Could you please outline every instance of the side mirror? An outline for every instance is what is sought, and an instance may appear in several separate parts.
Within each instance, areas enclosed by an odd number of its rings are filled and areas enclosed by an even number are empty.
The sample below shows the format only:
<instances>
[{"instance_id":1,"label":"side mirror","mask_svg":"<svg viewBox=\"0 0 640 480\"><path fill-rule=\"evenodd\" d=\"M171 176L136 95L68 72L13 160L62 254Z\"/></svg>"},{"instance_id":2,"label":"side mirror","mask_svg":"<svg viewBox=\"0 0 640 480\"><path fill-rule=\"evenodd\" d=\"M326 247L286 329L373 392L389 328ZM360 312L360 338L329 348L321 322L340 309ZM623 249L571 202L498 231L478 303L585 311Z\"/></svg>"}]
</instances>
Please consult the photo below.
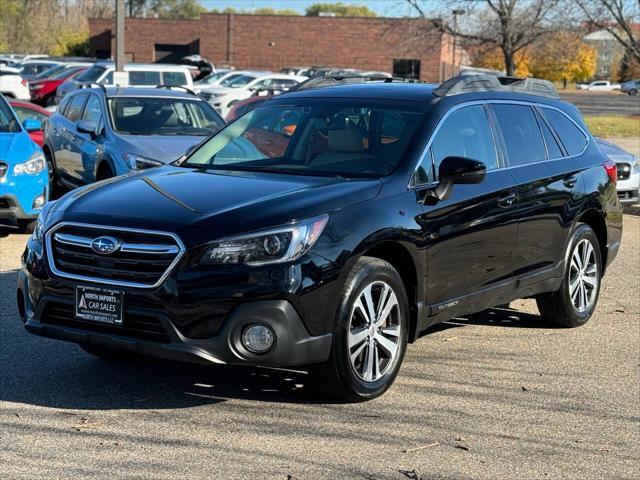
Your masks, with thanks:
<instances>
[{"instance_id":1,"label":"side mirror","mask_svg":"<svg viewBox=\"0 0 640 480\"><path fill-rule=\"evenodd\" d=\"M91 120L82 120L77 123L76 129L80 133L85 133L90 135L94 137L98 135L98 127L95 121Z\"/></svg>"},{"instance_id":2,"label":"side mirror","mask_svg":"<svg viewBox=\"0 0 640 480\"><path fill-rule=\"evenodd\" d=\"M42 123L39 119L28 118L23 121L23 126L26 131L29 132L39 131L42 130Z\"/></svg>"},{"instance_id":3,"label":"side mirror","mask_svg":"<svg viewBox=\"0 0 640 480\"><path fill-rule=\"evenodd\" d=\"M484 181L486 174L486 168L485 164L479 161L463 157L451 156L443 159L439 167L439 180L437 186L427 194L423 201L427 204L434 204L449 197L455 184L476 184Z\"/></svg>"}]
</instances>

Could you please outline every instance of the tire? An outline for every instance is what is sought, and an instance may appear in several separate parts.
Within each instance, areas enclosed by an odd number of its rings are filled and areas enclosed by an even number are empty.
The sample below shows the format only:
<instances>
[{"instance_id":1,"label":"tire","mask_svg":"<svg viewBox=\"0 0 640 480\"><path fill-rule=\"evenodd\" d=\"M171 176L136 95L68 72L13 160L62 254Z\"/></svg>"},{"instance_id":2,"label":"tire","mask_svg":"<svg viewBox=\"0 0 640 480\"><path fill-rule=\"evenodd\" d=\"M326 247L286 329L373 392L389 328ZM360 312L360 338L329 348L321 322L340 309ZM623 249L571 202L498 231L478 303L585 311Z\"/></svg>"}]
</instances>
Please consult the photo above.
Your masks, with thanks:
<instances>
[{"instance_id":1,"label":"tire","mask_svg":"<svg viewBox=\"0 0 640 480\"><path fill-rule=\"evenodd\" d=\"M47 165L49 176L49 196L51 200L57 198L57 194L59 193L60 187L59 181L57 177L55 166L53 159L49 150L46 148L44 152Z\"/></svg>"},{"instance_id":2,"label":"tire","mask_svg":"<svg viewBox=\"0 0 640 480\"><path fill-rule=\"evenodd\" d=\"M632 89L628 91L628 94L631 95L636 95L638 94L638 90L636 89Z\"/></svg>"},{"instance_id":3,"label":"tire","mask_svg":"<svg viewBox=\"0 0 640 480\"><path fill-rule=\"evenodd\" d=\"M28 234L32 234L34 230L36 222L36 220L20 220L18 223L19 231L22 233Z\"/></svg>"},{"instance_id":4,"label":"tire","mask_svg":"<svg viewBox=\"0 0 640 480\"><path fill-rule=\"evenodd\" d=\"M111 348L104 346L85 343L78 343L81 349L90 354L101 359L109 361L130 361L142 358L141 356L131 352Z\"/></svg>"},{"instance_id":5,"label":"tire","mask_svg":"<svg viewBox=\"0 0 640 480\"><path fill-rule=\"evenodd\" d=\"M328 361L320 365L314 366L309 373L312 386L333 398L348 402L357 402L373 399L384 393L394 382L403 359L406 348L408 335L409 302L402 280L396 270L387 262L380 259L365 256L360 258L349 273L341 294L334 321L332 347ZM367 328L367 320L371 315L366 314L366 292L369 292L376 317L381 317L378 328L374 325ZM387 302L388 310L379 304L384 292Z\"/></svg>"},{"instance_id":6,"label":"tire","mask_svg":"<svg viewBox=\"0 0 640 480\"><path fill-rule=\"evenodd\" d=\"M570 240L565 262L565 270L562 284L557 291L536 297L537 304L541 315L552 324L562 327L571 328L584 325L591 317L596 306L600 289L602 274L602 261L599 241L593 229L588 224L578 224ZM582 266L586 255L587 261L586 266Z\"/></svg>"}]
</instances>

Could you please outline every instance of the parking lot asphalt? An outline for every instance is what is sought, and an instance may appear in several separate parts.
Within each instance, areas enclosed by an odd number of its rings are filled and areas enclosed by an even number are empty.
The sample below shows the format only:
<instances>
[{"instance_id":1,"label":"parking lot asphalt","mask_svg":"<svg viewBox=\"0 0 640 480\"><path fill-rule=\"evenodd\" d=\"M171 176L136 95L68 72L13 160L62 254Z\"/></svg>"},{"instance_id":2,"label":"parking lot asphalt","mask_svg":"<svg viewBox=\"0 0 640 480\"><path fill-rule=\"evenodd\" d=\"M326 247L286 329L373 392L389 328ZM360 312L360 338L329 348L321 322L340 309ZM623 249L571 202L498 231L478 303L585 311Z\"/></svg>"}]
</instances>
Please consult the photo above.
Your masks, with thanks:
<instances>
[{"instance_id":1,"label":"parking lot asphalt","mask_svg":"<svg viewBox=\"0 0 640 480\"><path fill-rule=\"evenodd\" d=\"M584 115L640 115L640 96L631 96L617 92L574 92L568 93L560 91L560 97L564 100L573 103L580 111Z\"/></svg>"},{"instance_id":2,"label":"parking lot asphalt","mask_svg":"<svg viewBox=\"0 0 640 480\"><path fill-rule=\"evenodd\" d=\"M586 326L571 330L551 328L541 320L531 299L513 302L510 309L496 309L438 326L410 347L396 383L383 397L365 404L327 404L305 388L305 374L253 368L210 367L154 361L111 363L88 356L75 345L31 336L22 329L15 307L14 291L19 258L27 236L11 234L0 240L0 478L85 478L364 479L639 478L640 459L640 217L627 215L621 252L605 278L597 312Z\"/></svg>"}]
</instances>

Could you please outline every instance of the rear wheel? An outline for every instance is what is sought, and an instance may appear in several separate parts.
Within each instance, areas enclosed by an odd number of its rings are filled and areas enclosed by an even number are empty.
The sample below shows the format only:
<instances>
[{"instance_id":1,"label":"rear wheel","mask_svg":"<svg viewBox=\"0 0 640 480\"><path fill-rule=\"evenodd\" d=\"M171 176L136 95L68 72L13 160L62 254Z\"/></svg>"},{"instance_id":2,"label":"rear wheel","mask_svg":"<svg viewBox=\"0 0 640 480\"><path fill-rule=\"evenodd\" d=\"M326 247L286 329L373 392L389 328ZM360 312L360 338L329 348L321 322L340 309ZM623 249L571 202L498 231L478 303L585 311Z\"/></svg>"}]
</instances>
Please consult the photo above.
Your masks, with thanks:
<instances>
[{"instance_id":1,"label":"rear wheel","mask_svg":"<svg viewBox=\"0 0 640 480\"><path fill-rule=\"evenodd\" d=\"M559 290L555 292L538 296L536 300L540 312L544 318L559 326L566 327L575 327L583 325L590 319L596 306L599 293L602 273L602 262L599 242L592 228L585 224L579 224L572 236L566 257L566 264L563 282Z\"/></svg>"},{"instance_id":2,"label":"rear wheel","mask_svg":"<svg viewBox=\"0 0 640 480\"><path fill-rule=\"evenodd\" d=\"M398 272L387 262L373 257L361 257L350 273L344 287L334 323L333 342L329 360L325 363L314 367L309 374L315 386L331 396L346 401L354 402L372 399L382 394L391 386L397 375L405 353L408 335L408 298Z\"/></svg>"},{"instance_id":3,"label":"rear wheel","mask_svg":"<svg viewBox=\"0 0 640 480\"><path fill-rule=\"evenodd\" d=\"M628 94L631 95L636 95L638 94L638 90L636 89L632 89L628 91Z\"/></svg>"}]
</instances>

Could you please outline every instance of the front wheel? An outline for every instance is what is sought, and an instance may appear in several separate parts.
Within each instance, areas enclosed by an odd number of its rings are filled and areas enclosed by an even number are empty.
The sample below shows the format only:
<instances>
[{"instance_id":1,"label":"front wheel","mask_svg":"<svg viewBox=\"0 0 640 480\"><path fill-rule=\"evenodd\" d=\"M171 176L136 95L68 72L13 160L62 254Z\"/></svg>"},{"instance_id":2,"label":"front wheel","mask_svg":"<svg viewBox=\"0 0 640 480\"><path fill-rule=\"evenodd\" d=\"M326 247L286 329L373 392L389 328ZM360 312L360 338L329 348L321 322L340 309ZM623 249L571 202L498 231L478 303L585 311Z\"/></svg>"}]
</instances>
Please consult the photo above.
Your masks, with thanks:
<instances>
[{"instance_id":1,"label":"front wheel","mask_svg":"<svg viewBox=\"0 0 640 480\"><path fill-rule=\"evenodd\" d=\"M543 317L556 325L564 327L577 327L583 325L590 319L596 306L599 293L602 274L602 265L601 252L598 239L592 228L585 224L579 224L572 235L566 257L564 277L560 289L554 292L538 296L536 300L539 310Z\"/></svg>"},{"instance_id":2,"label":"front wheel","mask_svg":"<svg viewBox=\"0 0 640 480\"><path fill-rule=\"evenodd\" d=\"M395 380L405 353L408 335L409 302L403 283L397 271L387 262L373 257L361 257L349 274L342 292L334 323L333 342L329 360L311 370L310 375L314 385L331 396L344 401L354 402L372 399L384 393Z\"/></svg>"},{"instance_id":3,"label":"front wheel","mask_svg":"<svg viewBox=\"0 0 640 480\"><path fill-rule=\"evenodd\" d=\"M631 95L636 95L638 94L638 90L636 89L632 89L628 91L628 94Z\"/></svg>"}]
</instances>

